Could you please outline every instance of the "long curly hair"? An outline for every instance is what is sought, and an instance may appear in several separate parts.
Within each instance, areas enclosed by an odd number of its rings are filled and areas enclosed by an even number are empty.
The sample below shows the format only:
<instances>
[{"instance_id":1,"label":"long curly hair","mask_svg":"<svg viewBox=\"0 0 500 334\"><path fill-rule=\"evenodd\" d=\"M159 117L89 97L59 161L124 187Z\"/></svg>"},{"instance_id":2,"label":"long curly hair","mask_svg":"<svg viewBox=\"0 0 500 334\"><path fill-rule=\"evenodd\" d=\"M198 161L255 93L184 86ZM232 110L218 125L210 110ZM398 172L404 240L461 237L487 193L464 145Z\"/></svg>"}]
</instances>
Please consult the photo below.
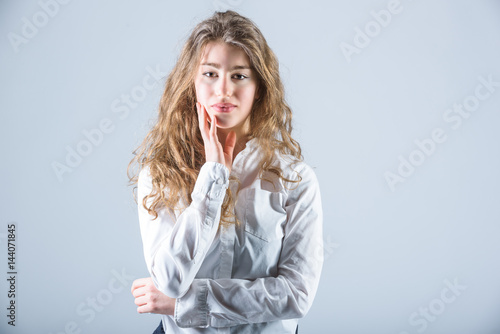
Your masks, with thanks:
<instances>
[{"instance_id":1,"label":"long curly hair","mask_svg":"<svg viewBox=\"0 0 500 334\"><path fill-rule=\"evenodd\" d=\"M300 182L301 178L291 180L285 177L281 168L273 164L275 152L290 156L295 163L303 160L299 143L292 138L292 114L291 109L285 100L284 88L279 73L279 62L258 27L249 19L233 11L229 10L225 12L216 12L209 18L201 22L195 27L184 45L177 62L168 77L159 107L158 119L139 147L133 152L134 156L127 169L130 185L137 185L139 171L149 165L152 182L152 192L143 199L143 207L156 219L160 208L183 209L178 207L181 199L188 205L192 202L191 195L201 167L205 161L204 145L200 130L196 108L196 95L194 79L200 63L204 48L210 42L223 42L241 48L249 57L252 69L256 73L259 98L254 101L250 115L250 132L246 138L250 139L255 138L262 151L260 167L260 177L267 171L275 174L286 182ZM222 206L221 221L228 223L234 215L233 211L236 194L228 187ZM148 208L147 202L152 202Z\"/></svg>"}]
</instances>

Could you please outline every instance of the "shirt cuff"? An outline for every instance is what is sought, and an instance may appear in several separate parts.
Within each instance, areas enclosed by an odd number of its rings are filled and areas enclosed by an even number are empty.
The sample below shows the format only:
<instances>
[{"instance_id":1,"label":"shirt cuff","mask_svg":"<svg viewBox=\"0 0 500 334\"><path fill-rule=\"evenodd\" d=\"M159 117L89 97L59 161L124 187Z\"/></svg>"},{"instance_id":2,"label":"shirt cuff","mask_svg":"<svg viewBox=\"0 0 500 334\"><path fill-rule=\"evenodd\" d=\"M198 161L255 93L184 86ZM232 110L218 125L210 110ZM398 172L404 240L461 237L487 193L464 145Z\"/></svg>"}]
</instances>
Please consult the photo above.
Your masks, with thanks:
<instances>
[{"instance_id":1,"label":"shirt cuff","mask_svg":"<svg viewBox=\"0 0 500 334\"><path fill-rule=\"evenodd\" d=\"M182 297L176 299L174 320L178 326L182 328L197 327L205 328L209 326L209 319L208 321L209 311L207 302L208 288L208 279L195 279L186 294Z\"/></svg>"},{"instance_id":2,"label":"shirt cuff","mask_svg":"<svg viewBox=\"0 0 500 334\"><path fill-rule=\"evenodd\" d=\"M229 182L229 171L227 167L221 163L208 161L204 163L200 170L199 174L192 193L192 196L201 195L203 196L208 195L209 199L220 200L224 198Z\"/></svg>"}]
</instances>

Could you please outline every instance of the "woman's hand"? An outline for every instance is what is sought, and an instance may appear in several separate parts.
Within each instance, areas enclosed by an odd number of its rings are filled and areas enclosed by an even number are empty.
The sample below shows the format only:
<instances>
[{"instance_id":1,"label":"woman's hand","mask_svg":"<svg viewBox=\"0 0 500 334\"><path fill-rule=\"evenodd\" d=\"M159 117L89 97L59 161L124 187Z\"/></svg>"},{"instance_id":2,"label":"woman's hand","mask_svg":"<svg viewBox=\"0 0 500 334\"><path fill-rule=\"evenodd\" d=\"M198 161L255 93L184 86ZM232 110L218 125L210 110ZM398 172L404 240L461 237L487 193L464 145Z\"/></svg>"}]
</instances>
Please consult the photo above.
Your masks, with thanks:
<instances>
[{"instance_id":1,"label":"woman's hand","mask_svg":"<svg viewBox=\"0 0 500 334\"><path fill-rule=\"evenodd\" d=\"M234 149L236 142L236 134L233 130L229 132L226 138L224 148L222 146L218 139L216 126L217 120L215 116L210 116L205 107L201 103L197 102L196 104L199 122L199 127L203 138L205 150L206 161L211 161L218 162L225 165L230 172L231 170ZM208 120L210 117L210 127L208 124Z\"/></svg>"},{"instance_id":2,"label":"woman's hand","mask_svg":"<svg viewBox=\"0 0 500 334\"><path fill-rule=\"evenodd\" d=\"M149 278L143 278L137 279L133 282L131 290L132 293L135 298L135 303L138 307L136 312L140 313L152 313L170 315L174 315L176 299L170 298L158 290L155 286L150 276Z\"/></svg>"}]
</instances>

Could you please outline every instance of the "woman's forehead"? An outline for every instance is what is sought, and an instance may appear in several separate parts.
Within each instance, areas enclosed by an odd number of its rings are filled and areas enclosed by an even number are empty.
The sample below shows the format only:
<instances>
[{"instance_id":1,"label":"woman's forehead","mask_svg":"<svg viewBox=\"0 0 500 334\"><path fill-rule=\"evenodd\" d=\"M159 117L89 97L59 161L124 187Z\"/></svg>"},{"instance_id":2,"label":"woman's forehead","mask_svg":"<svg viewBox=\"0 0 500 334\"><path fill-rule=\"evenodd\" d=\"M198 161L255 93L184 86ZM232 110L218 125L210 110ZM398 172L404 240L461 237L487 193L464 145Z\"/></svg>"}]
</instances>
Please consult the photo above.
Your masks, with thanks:
<instances>
[{"instance_id":1,"label":"woman's forehead","mask_svg":"<svg viewBox=\"0 0 500 334\"><path fill-rule=\"evenodd\" d=\"M202 51L200 59L200 64L213 64L221 66L221 62L227 64L229 63L233 65L241 66L249 68L251 67L250 60L248 56L243 49L237 46L223 42L219 41L211 41L205 45Z\"/></svg>"}]
</instances>

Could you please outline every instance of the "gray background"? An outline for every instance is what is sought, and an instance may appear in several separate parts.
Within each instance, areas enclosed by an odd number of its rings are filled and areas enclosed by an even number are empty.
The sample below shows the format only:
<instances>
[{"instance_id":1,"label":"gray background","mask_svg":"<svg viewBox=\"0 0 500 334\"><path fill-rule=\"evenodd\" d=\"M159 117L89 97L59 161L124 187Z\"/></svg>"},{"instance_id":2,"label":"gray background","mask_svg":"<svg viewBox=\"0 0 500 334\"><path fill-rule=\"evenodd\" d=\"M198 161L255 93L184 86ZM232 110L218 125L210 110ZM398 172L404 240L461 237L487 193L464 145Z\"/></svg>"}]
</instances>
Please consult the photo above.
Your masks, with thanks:
<instances>
[{"instance_id":1,"label":"gray background","mask_svg":"<svg viewBox=\"0 0 500 334\"><path fill-rule=\"evenodd\" d=\"M499 128L500 87L495 87L458 126L442 118L454 104L473 103L476 86L481 85L480 76L500 83L500 2L491 0L457 1L402 0L386 26L377 25L374 14L390 6L391 1L261 1L239 0L201 1L74 1L44 10L39 1L0 1L0 30L1 186L0 265L3 272L0 287L1 333L57 333L72 332L72 325L82 333L151 333L158 323L158 315L138 315L129 289L133 279L148 276L143 256L136 208L125 172L133 150L145 136L155 116L165 77L152 90L142 87L149 68L169 72L190 29L217 9L233 8L255 21L279 58L288 100L294 112L295 135L302 145L306 161L315 169L321 184L324 209L325 263L319 291L311 311L300 323L300 333L489 334L500 333L500 291ZM17 222L17 327L7 326L7 224ZM53 167L54 162L64 164L69 149L85 149L85 132L98 128L101 121L111 124L101 140L98 136L81 161L58 179ZM401 160L412 158L418 166L391 189L385 175L389 172L396 174ZM429 138L437 127L447 139L423 156L415 142ZM343 54L341 45L360 43L359 30L368 30L373 37L348 58ZM29 37L20 45L10 42L14 33L21 38L24 31ZM130 107L121 101L124 95L135 95ZM446 281L460 285L456 291L448 290ZM37 22L37 33L22 27Z\"/></svg>"}]
</instances>

